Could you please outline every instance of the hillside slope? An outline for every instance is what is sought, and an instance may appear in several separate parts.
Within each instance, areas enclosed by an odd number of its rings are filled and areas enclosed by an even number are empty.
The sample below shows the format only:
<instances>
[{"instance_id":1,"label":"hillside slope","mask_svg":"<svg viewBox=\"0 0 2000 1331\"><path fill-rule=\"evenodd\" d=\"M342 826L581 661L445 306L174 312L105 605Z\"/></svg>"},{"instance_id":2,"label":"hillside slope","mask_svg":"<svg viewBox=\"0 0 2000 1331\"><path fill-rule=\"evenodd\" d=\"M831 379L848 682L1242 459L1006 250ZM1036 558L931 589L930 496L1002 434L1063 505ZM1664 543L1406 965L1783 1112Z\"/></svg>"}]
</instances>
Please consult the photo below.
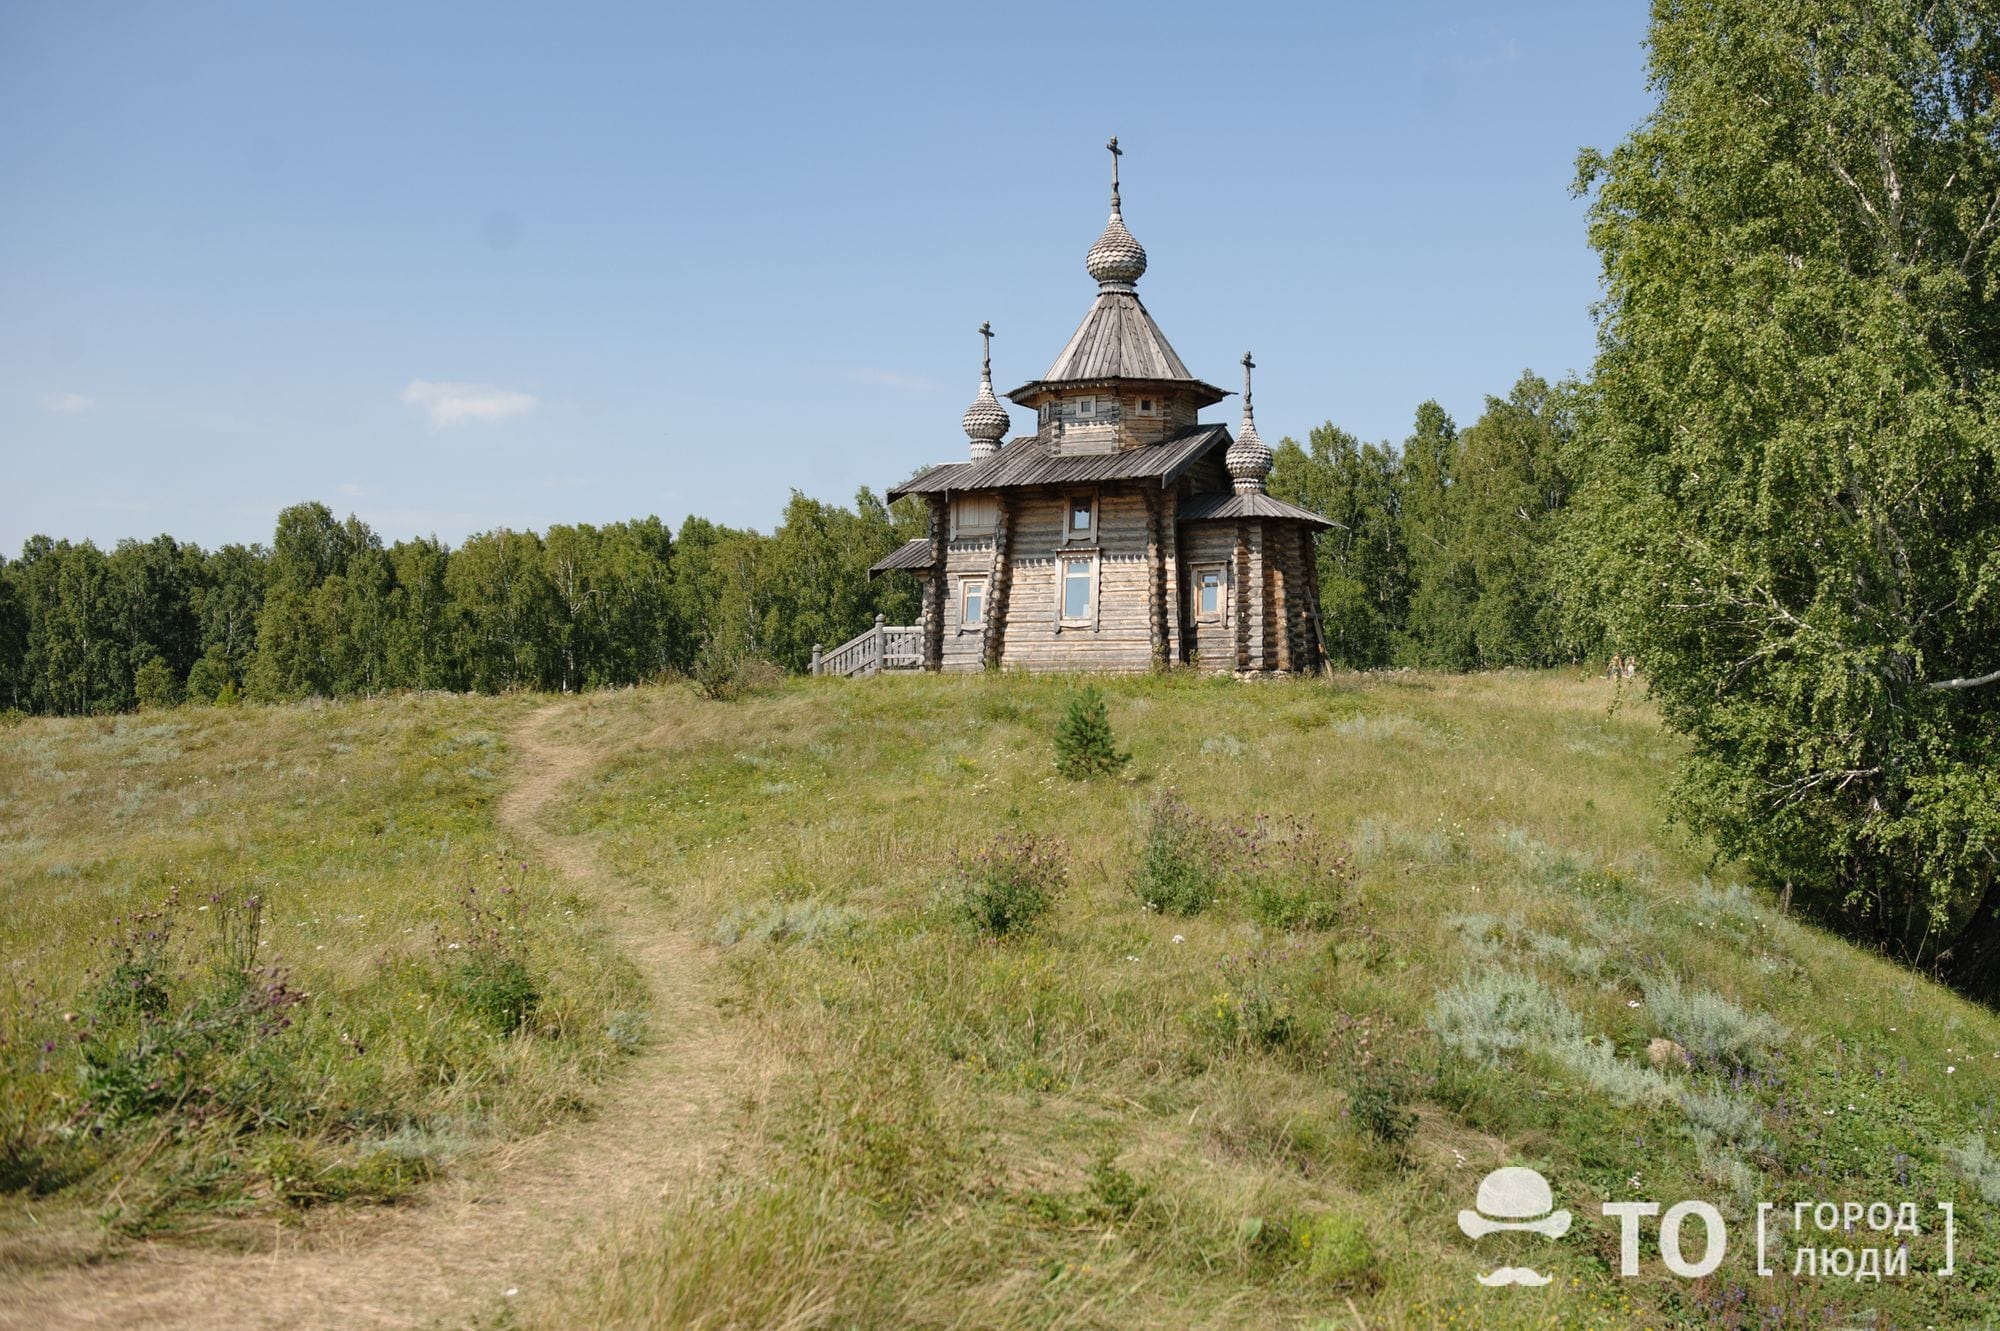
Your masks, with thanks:
<instances>
[{"instance_id":1,"label":"hillside slope","mask_svg":"<svg viewBox=\"0 0 2000 1331\"><path fill-rule=\"evenodd\" d=\"M164 1234L185 1263L278 1217L311 1246L367 1245L356 1203L435 1198L468 1174L532 1214L537 1175L496 1144L592 1105L615 1114L646 1000L641 974L671 954L607 961L603 903L628 899L705 949L683 1003L722 1011L736 1083L725 1144L659 1202L605 1203L608 1237L523 1285L505 1318L536 1326L1814 1326L1875 1309L1877 1326L1976 1325L2000 1276L2000 1167L1988 1156L2000 1083L2000 1019L1776 912L1662 823L1661 793L1675 750L1643 704L1598 679L1380 675L1252 686L1178 676L1107 684L1113 728L1133 759L1119 777L1078 784L1055 776L1049 745L1071 683L1007 677L792 681L728 704L669 687L549 701L428 697L298 708L201 709L0 729L0 943L6 948L7 1261L50 1265ZM302 1003L200 1070L267 1078L196 1088L188 1102L104 1101L106 1051L131 1062L147 1024L107 978L148 947L132 916L181 887L166 1014L209 994L250 892ZM1911 1247L1912 1279L1865 1284L1753 1274L1755 1204L1818 1200L1957 1206L1956 1272L1929 1231ZM1668 1277L1647 1221L1644 1274L1619 1280L1619 1231L1602 1202L1710 1199L1729 1220L1730 1253L1704 1280ZM1456 1219L1491 1168L1536 1167L1576 1221L1564 1239L1466 1239ZM468 884L520 897L497 927L537 997L520 1020L495 962L469 966ZM527 848L505 830L503 799L537 781L559 843ZM74 1115L80 1068L93 1068L102 1138L50 1131L52 1103ZM1000 939L970 922L964 897L994 884L1056 887L1052 908L1033 919L1032 891L983 895L980 919L1024 921ZM1503 1260L1553 1273L1548 1288L1484 1289L1475 1278ZM89 1059L62 1046L83 1000L104 1031ZM533 710L541 738L566 753L567 786L522 741ZM588 854L604 891L579 891L564 845ZM578 1149L621 1125L582 1117ZM363 1269L394 1275L394 1247Z\"/></svg>"}]
</instances>

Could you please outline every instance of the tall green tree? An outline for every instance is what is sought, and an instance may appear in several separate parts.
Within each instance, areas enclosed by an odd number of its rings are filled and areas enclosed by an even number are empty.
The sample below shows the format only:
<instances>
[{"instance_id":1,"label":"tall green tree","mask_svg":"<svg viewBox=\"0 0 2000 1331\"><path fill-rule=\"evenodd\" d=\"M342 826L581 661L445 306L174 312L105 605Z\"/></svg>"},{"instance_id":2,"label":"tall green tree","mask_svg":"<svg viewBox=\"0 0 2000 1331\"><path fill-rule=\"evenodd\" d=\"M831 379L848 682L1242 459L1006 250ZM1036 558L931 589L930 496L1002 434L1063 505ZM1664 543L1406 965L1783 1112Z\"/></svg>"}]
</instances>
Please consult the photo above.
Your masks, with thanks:
<instances>
[{"instance_id":1,"label":"tall green tree","mask_svg":"<svg viewBox=\"0 0 2000 1331\"><path fill-rule=\"evenodd\" d=\"M26 691L33 711L82 716L128 708L134 701L125 620L110 581L103 552L88 540L76 545L36 535L25 544L17 569L22 602L28 626L23 663Z\"/></svg>"},{"instance_id":2,"label":"tall green tree","mask_svg":"<svg viewBox=\"0 0 2000 1331\"><path fill-rule=\"evenodd\" d=\"M1579 187L1595 188L1590 229L1607 281L1588 445L1595 458L1571 530L1572 568L1595 579L1614 640L1637 650L1665 716L1693 745L1676 787L1680 811L1769 880L1854 932L1912 957L1941 958L1952 981L1991 1001L2000 996L2000 398L2000 16L1971 0L1656 0L1648 43L1654 111L1615 152L1583 155Z\"/></svg>"},{"instance_id":3,"label":"tall green tree","mask_svg":"<svg viewBox=\"0 0 2000 1331\"><path fill-rule=\"evenodd\" d=\"M19 565L0 556L0 711L25 711L30 703L26 672L28 620L23 598Z\"/></svg>"},{"instance_id":4,"label":"tall green tree","mask_svg":"<svg viewBox=\"0 0 2000 1331\"><path fill-rule=\"evenodd\" d=\"M1458 426L1434 399L1418 407L1412 433L1404 443L1398 475L1398 503L1409 560L1411 589L1406 631L1397 653L1399 663L1443 669L1471 669L1478 659L1469 619L1476 592L1475 576L1462 539L1459 495L1455 484L1460 448Z\"/></svg>"},{"instance_id":5,"label":"tall green tree","mask_svg":"<svg viewBox=\"0 0 2000 1331\"><path fill-rule=\"evenodd\" d=\"M1553 554L1572 488L1563 460L1571 425L1568 392L1554 390L1540 377L1525 371L1506 399L1488 397L1484 415L1460 436L1454 470L1452 540L1470 576L1471 599L1466 622L1475 659L1481 667L1548 666L1566 658L1556 595Z\"/></svg>"},{"instance_id":6,"label":"tall green tree","mask_svg":"<svg viewBox=\"0 0 2000 1331\"><path fill-rule=\"evenodd\" d=\"M1360 443L1354 436L1328 422L1311 430L1306 447L1287 437L1276 448L1267 487L1273 495L1320 513L1335 525L1318 536L1316 551L1322 621L1328 654L1336 661L1359 669L1387 665L1407 620L1410 591L1410 562L1399 509L1399 458L1388 446Z\"/></svg>"}]
</instances>

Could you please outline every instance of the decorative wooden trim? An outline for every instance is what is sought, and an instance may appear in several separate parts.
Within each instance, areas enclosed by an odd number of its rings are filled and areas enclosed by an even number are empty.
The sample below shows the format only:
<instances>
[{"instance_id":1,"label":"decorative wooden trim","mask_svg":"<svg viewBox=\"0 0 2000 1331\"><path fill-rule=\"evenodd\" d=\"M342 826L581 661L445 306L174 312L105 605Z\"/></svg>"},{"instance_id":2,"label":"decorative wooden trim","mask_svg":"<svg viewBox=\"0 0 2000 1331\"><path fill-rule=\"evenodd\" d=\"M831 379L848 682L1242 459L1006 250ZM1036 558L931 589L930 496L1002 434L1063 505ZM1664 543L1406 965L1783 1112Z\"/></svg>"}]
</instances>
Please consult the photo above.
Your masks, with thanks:
<instances>
[{"instance_id":1,"label":"decorative wooden trim","mask_svg":"<svg viewBox=\"0 0 2000 1331\"><path fill-rule=\"evenodd\" d=\"M1147 541L1147 573L1148 617L1151 653L1154 669L1164 669L1170 662L1165 600L1166 588L1166 572L1163 555L1162 520L1162 498L1157 490L1146 488L1144 492L1148 518Z\"/></svg>"},{"instance_id":2,"label":"decorative wooden trim","mask_svg":"<svg viewBox=\"0 0 2000 1331\"><path fill-rule=\"evenodd\" d=\"M1179 495L1178 486L1164 490L1162 497L1162 534L1164 546L1164 595L1168 616L1168 655L1170 661L1178 663L1186 659L1186 633L1183 618L1183 593L1184 579L1178 540L1178 517Z\"/></svg>"},{"instance_id":3,"label":"decorative wooden trim","mask_svg":"<svg viewBox=\"0 0 2000 1331\"><path fill-rule=\"evenodd\" d=\"M1248 596L1250 554L1248 523L1238 523L1236 530L1236 542L1234 550L1234 582L1241 599ZM1234 625L1235 662L1237 671L1247 671L1251 667L1249 636L1249 607L1239 599Z\"/></svg>"},{"instance_id":4,"label":"decorative wooden trim","mask_svg":"<svg viewBox=\"0 0 2000 1331\"><path fill-rule=\"evenodd\" d=\"M993 554L987 589L982 657L982 663L986 669L998 669L1003 659L1005 630L1011 590L1012 562L1011 558L1014 530L1014 499L1004 492L999 496L995 522Z\"/></svg>"},{"instance_id":5,"label":"decorative wooden trim","mask_svg":"<svg viewBox=\"0 0 2000 1331\"><path fill-rule=\"evenodd\" d=\"M948 556L949 502L945 496L933 496L930 505L930 536L932 555L930 575L924 585L922 619L923 667L929 671L941 671L943 664L943 656L946 583L946 568Z\"/></svg>"}]
</instances>

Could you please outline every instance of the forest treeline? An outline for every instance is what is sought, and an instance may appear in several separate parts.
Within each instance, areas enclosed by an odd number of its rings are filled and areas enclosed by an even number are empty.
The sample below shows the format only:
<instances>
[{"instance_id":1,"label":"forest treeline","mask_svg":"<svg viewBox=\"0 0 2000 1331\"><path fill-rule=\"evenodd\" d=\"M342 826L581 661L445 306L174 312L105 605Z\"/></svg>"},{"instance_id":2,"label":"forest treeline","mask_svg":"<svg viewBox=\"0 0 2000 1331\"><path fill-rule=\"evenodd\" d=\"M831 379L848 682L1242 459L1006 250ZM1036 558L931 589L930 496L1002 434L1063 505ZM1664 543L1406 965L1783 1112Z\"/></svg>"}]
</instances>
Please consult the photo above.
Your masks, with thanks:
<instances>
[{"instance_id":1,"label":"forest treeline","mask_svg":"<svg viewBox=\"0 0 2000 1331\"><path fill-rule=\"evenodd\" d=\"M211 551L166 535L120 541L112 550L38 535L0 569L0 707L35 713L88 714L189 701L340 696L407 688L495 692L517 688L570 691L637 682L695 668L705 654L805 669L814 644L838 645L883 614L893 623L914 623L921 593L909 574L868 579L868 566L928 525L915 504L888 505L864 488L849 508L795 494L769 535L688 517L675 532L657 518L481 533L452 548L431 536L387 543L364 523L309 502L283 510L269 545L228 544ZM1558 456L1569 436L1566 396L1530 374L1462 434L1434 402L1418 409L1415 432L1402 447L1360 443L1330 423L1277 448L1272 490L1324 512L1337 523L1320 542L1328 648L1337 661L1360 668L1399 663L1454 669L1555 663L1586 645L1559 628L1550 553L1568 489Z\"/></svg>"},{"instance_id":2,"label":"forest treeline","mask_svg":"<svg viewBox=\"0 0 2000 1331\"><path fill-rule=\"evenodd\" d=\"M901 623L916 611L917 590L904 579L867 579L868 565L905 539L917 515L896 513L864 488L851 509L794 494L775 533L767 535L688 517L675 533L657 518L531 531L493 530L451 547L431 537L385 542L363 522L309 502L283 510L269 546L232 544L210 551L168 536L122 541L113 549L37 536L0 569L0 709L75 715L181 702L352 695L406 688L495 692L518 688L570 691L637 682L696 668L706 650L803 669L815 642L838 643L881 613Z\"/></svg>"}]
</instances>

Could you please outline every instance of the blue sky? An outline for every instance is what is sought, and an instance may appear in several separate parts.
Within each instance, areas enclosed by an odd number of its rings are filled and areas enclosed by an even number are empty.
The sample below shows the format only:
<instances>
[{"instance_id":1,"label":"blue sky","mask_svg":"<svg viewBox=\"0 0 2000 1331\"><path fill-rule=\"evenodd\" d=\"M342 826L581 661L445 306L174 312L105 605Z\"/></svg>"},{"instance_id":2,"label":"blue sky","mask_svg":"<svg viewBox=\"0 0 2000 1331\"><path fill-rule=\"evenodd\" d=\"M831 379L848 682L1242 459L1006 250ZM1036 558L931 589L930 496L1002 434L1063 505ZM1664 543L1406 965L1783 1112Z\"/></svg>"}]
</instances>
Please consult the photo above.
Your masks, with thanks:
<instances>
[{"instance_id":1,"label":"blue sky","mask_svg":"<svg viewBox=\"0 0 2000 1331\"><path fill-rule=\"evenodd\" d=\"M976 387L981 319L995 324L995 376L1004 391L1046 370L1095 295L1082 258L1105 221L1109 133L1121 137L1126 219L1151 256L1140 294L1195 374L1233 389L1244 349L1256 351L1259 431L1272 440L1329 419L1367 438L1401 439L1427 396L1467 423L1528 366L1552 378L1589 366L1598 273L1569 184L1578 147L1613 145L1644 115L1643 4L1555 4L926 6L89 5L15 1L0 12L0 551L31 535L267 540L280 506L314 497L395 537L687 513L769 529L792 487L840 501L965 450L957 419Z\"/></svg>"}]
</instances>

